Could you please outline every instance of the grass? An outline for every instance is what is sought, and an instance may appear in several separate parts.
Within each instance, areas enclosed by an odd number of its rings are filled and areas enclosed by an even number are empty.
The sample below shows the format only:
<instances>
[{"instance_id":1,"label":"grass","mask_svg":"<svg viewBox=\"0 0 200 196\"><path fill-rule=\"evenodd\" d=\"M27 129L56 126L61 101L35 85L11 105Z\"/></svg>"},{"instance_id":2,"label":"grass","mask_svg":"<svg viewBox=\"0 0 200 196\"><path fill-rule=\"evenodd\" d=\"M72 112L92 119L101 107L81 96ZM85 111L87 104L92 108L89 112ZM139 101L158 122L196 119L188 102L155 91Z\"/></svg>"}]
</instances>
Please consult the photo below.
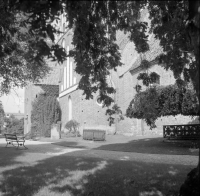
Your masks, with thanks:
<instances>
[{"instance_id":1,"label":"grass","mask_svg":"<svg viewBox=\"0 0 200 196\"><path fill-rule=\"evenodd\" d=\"M148 154L157 149L149 150L151 144L147 145L149 140L139 140L135 142L130 141L126 143L101 145L95 149L75 149L76 151L58 155L57 153L67 149L65 147L49 144L34 146L28 146L29 150L17 150L13 148L5 148L0 144L0 195L5 196L83 196L148 196L152 195L159 196L174 196L178 194L178 190L185 179L188 172L197 165L198 156L166 155L167 158L158 154ZM120 152L116 151L118 145L118 149L124 149L126 144L131 151L137 147L142 146L140 150L140 155L136 152ZM160 150L161 146L158 145L157 152L164 152ZM106 148L113 149L113 151L107 151ZM186 158L193 161L187 163ZM77 143L76 146L84 144ZM144 153L141 149L146 150ZM138 146L134 146L136 142ZM74 145L75 143L70 143ZM99 149L104 148L104 150Z\"/></svg>"},{"instance_id":2,"label":"grass","mask_svg":"<svg viewBox=\"0 0 200 196\"><path fill-rule=\"evenodd\" d=\"M192 146L192 142L190 141L167 141L166 138L163 142L163 138L158 136L153 138L150 136L146 136L146 138L136 137L127 137L129 138L122 136L123 137L117 136L107 136L106 141L94 141L96 142L84 140L81 138L72 138L62 141L57 141L52 143L52 144L60 146L76 148L83 148L90 149L103 150L110 151L131 152L137 153L154 154L179 155L192 155L197 156L198 154L198 149L191 148Z\"/></svg>"},{"instance_id":3,"label":"grass","mask_svg":"<svg viewBox=\"0 0 200 196\"><path fill-rule=\"evenodd\" d=\"M148 138L144 139L134 140L127 142L129 143L124 143L120 144L120 143L113 144L103 145L96 149L103 150L117 151L130 152L140 153L151 154L157 154L176 155L192 155L197 156L198 154L198 149L193 149L191 148L192 142L190 141L170 141L164 140L163 142L163 138Z\"/></svg>"}]
</instances>

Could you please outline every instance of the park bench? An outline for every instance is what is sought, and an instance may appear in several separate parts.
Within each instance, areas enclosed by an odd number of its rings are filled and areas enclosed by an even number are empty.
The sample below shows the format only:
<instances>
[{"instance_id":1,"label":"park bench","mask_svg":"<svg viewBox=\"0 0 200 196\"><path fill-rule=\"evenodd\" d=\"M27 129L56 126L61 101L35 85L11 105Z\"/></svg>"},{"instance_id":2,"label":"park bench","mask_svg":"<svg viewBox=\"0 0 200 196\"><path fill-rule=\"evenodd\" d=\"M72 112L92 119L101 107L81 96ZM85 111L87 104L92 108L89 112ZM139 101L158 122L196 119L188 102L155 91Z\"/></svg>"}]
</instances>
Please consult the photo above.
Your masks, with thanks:
<instances>
[{"instance_id":1,"label":"park bench","mask_svg":"<svg viewBox=\"0 0 200 196\"><path fill-rule=\"evenodd\" d=\"M165 138L169 140L200 140L200 124L189 124L185 125L164 125L163 128L163 138Z\"/></svg>"},{"instance_id":2,"label":"park bench","mask_svg":"<svg viewBox=\"0 0 200 196\"><path fill-rule=\"evenodd\" d=\"M24 149L28 149L29 148L25 147L24 142L25 144L25 136L18 136L15 134L3 134L5 135L6 143L7 141L6 147L10 144L14 146L15 147L19 148L20 146L26 148ZM17 144L17 146L15 145L13 144Z\"/></svg>"},{"instance_id":3,"label":"park bench","mask_svg":"<svg viewBox=\"0 0 200 196\"><path fill-rule=\"evenodd\" d=\"M106 141L105 140L106 131L95 129L84 129L83 132L83 139L86 140L102 141Z\"/></svg>"}]
</instances>

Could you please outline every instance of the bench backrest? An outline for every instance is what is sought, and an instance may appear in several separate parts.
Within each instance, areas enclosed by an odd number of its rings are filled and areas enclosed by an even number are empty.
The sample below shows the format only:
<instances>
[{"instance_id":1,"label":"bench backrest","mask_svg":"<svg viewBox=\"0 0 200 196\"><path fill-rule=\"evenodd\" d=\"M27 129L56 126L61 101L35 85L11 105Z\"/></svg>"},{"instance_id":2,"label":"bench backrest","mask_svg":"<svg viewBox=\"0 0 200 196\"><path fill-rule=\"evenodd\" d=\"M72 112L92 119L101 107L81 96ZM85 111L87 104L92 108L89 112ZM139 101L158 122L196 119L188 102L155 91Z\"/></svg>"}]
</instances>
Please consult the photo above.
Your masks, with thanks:
<instances>
[{"instance_id":1,"label":"bench backrest","mask_svg":"<svg viewBox=\"0 0 200 196\"><path fill-rule=\"evenodd\" d=\"M17 140L17 138L16 134L4 134L6 139L11 140Z\"/></svg>"}]
</instances>

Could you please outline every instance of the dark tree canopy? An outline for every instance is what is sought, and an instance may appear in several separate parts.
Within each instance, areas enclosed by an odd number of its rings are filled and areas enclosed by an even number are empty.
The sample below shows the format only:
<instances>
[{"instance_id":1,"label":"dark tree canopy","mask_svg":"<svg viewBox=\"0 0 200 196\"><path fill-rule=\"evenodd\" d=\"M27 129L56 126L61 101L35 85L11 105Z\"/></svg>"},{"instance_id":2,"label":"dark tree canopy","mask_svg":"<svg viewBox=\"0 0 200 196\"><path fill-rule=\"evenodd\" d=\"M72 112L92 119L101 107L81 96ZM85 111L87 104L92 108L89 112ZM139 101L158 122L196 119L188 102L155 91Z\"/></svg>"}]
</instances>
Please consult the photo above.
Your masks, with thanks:
<instances>
[{"instance_id":1,"label":"dark tree canopy","mask_svg":"<svg viewBox=\"0 0 200 196\"><path fill-rule=\"evenodd\" d=\"M28 27L28 31L30 35L35 37L34 48L35 54L31 60L39 63L44 56L62 63L66 56L66 52L56 43L54 43L54 33L59 31L52 25L52 21L59 20L59 14L65 13L68 23L67 28L73 29L73 41L74 49L70 51L70 55L75 59L76 67L76 72L82 76L78 87L83 90L87 98L92 98L92 93L98 90L103 101L104 99L107 106L113 101L108 95L115 90L107 85L105 77L109 74L110 70L122 65L121 58L116 41L116 32L120 30L130 34L129 39L135 43L137 52L144 53L149 50L147 39L147 23L140 20L140 13L142 8L147 8L151 22L150 32L154 33L156 38L160 40L160 44L164 51L159 59L166 69L170 69L174 72L175 78L179 78L181 73L183 73L187 81L191 79L197 92L199 84L198 78L199 62L199 10L199 1L105 1L71 1L67 0L53 1L48 0L42 1L13 0L7 1L0 0L8 3L3 8L7 15L16 18L15 13L23 13L27 18L24 24ZM52 41L51 45L47 45L47 37ZM13 24L9 20L7 24Z\"/></svg>"},{"instance_id":2,"label":"dark tree canopy","mask_svg":"<svg viewBox=\"0 0 200 196\"><path fill-rule=\"evenodd\" d=\"M38 50L41 50L42 48L39 49L37 45L42 41L38 37L33 35L29 32L30 25L26 24L27 16L23 13L18 10L9 9L7 3L10 2L0 0L0 5L0 65L0 78L1 84L0 89L0 93L9 93L10 89L16 86L18 87L22 87L26 85L27 81L37 81L43 77L49 71L49 67L45 62L44 56L38 56Z\"/></svg>"}]
</instances>

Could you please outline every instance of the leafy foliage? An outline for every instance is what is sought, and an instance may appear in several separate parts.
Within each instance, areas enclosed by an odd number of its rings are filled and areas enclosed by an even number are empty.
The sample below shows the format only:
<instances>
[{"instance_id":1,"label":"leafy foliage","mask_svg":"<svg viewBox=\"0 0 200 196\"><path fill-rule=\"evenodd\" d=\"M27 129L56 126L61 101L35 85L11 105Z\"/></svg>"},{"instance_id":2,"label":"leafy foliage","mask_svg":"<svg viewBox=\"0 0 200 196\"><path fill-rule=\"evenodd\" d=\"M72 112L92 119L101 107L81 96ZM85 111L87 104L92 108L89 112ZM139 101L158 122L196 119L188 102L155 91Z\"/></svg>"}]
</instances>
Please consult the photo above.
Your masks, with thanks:
<instances>
[{"instance_id":1,"label":"leafy foliage","mask_svg":"<svg viewBox=\"0 0 200 196\"><path fill-rule=\"evenodd\" d=\"M9 8L8 1L1 1L0 4L0 46L0 76L1 80L0 93L9 93L10 89L16 86L18 87L22 87L26 85L28 81L36 82L47 74L50 70L45 61L44 56L39 54L39 50L45 51L47 47L47 43L37 35L29 33L30 25L26 23L28 17L23 13L14 9ZM45 47L39 49L36 45L45 45Z\"/></svg>"},{"instance_id":2,"label":"leafy foliage","mask_svg":"<svg viewBox=\"0 0 200 196\"><path fill-rule=\"evenodd\" d=\"M167 70L170 69L172 70L176 79L180 77L183 72L185 82L191 80L193 83L195 91L199 94L199 40L200 31L199 20L199 15L198 10L200 6L199 1L150 1L148 7L149 12L151 21L151 25L150 32L154 33L156 39L159 39L164 52L158 59Z\"/></svg>"},{"instance_id":3,"label":"leafy foliage","mask_svg":"<svg viewBox=\"0 0 200 196\"><path fill-rule=\"evenodd\" d=\"M145 60L142 60L141 65L140 63L141 68L145 70L149 68L150 66L150 65L149 61Z\"/></svg>"},{"instance_id":4,"label":"leafy foliage","mask_svg":"<svg viewBox=\"0 0 200 196\"><path fill-rule=\"evenodd\" d=\"M106 77L110 72L110 70L122 65L119 50L116 41L116 34L118 30L128 33L130 41L134 42L137 53L144 53L149 50L148 39L148 33L153 33L156 39L160 40L160 44L164 52L158 59L167 70L171 69L174 73L175 78L180 78L181 73L184 73L185 80L192 80L197 95L199 91L198 69L199 65L199 42L195 41L199 39L199 12L198 14L199 1L117 1L68 1L64 0L56 1L52 1L48 0L44 2L37 1L15 0L10 1L5 1L2 7L1 23L7 17L5 24L11 25L7 29L11 29L11 33L19 32L17 28L12 29L13 25L12 21L16 21L16 13L23 13L27 18L21 24L27 24L30 35L34 35L36 39L29 40L30 44L35 52L31 59L36 61L40 65L41 58L45 56L62 63L66 56L66 52L55 41L54 34L60 32L51 22L59 20L59 15L65 13L68 24L66 27L73 30L73 36L72 43L74 46L69 55L74 58L76 65L75 71L82 77L79 83L79 89L82 89L87 99L94 98L92 94L98 91L101 97L106 100L106 107L113 102L112 98L108 98L110 94L114 93L114 89L107 84ZM148 23L141 20L140 13L145 7L148 11L150 21L151 19L150 29L148 29ZM4 41L7 35L5 32L2 37ZM47 44L47 38L51 41L51 45ZM8 40L13 40L11 35Z\"/></svg>"},{"instance_id":5,"label":"leafy foliage","mask_svg":"<svg viewBox=\"0 0 200 196\"><path fill-rule=\"evenodd\" d=\"M5 121L6 126L4 130L5 133L12 133L19 134L23 134L24 130L24 118L18 119L13 115L12 114L9 118L7 117L4 118L4 123Z\"/></svg>"},{"instance_id":6,"label":"leafy foliage","mask_svg":"<svg viewBox=\"0 0 200 196\"><path fill-rule=\"evenodd\" d=\"M154 72L152 72L149 74L146 72L142 72L144 73L140 73L137 78L138 80L142 80L143 84L144 85L148 87L149 85L157 83L156 82L158 77L159 78L160 78L159 74L158 74ZM139 87L140 89L141 91L141 87Z\"/></svg>"},{"instance_id":7,"label":"leafy foliage","mask_svg":"<svg viewBox=\"0 0 200 196\"><path fill-rule=\"evenodd\" d=\"M117 104L114 104L111 109L107 109L106 111L106 115L110 115L109 116L108 120L109 122L110 127L112 124L116 123L116 121L120 121L125 119L124 118L122 112L120 108Z\"/></svg>"},{"instance_id":8,"label":"leafy foliage","mask_svg":"<svg viewBox=\"0 0 200 196\"><path fill-rule=\"evenodd\" d=\"M68 121L65 126L65 128L69 130L69 133L71 133L77 136L79 136L79 132L78 128L80 124L75 120L71 119L73 120Z\"/></svg>"},{"instance_id":9,"label":"leafy foliage","mask_svg":"<svg viewBox=\"0 0 200 196\"><path fill-rule=\"evenodd\" d=\"M138 84L134 87L137 93L139 93L142 89L141 85L138 85Z\"/></svg>"},{"instance_id":10,"label":"leafy foliage","mask_svg":"<svg viewBox=\"0 0 200 196\"><path fill-rule=\"evenodd\" d=\"M51 126L53 123L57 123L57 121L60 121L61 117L61 112L59 104L56 98L56 96L50 96L42 94L40 94L37 99L33 102L32 107L31 120L32 124L31 131L33 133L41 136L50 137L51 127Z\"/></svg>"},{"instance_id":11,"label":"leafy foliage","mask_svg":"<svg viewBox=\"0 0 200 196\"><path fill-rule=\"evenodd\" d=\"M149 88L146 90L142 92L137 93L134 98L131 102L126 112L126 116L130 118L133 118L144 119L148 125L152 128L156 127L155 126L155 122L159 117L172 115L174 116L179 114L186 115L196 116L199 114L198 111L199 106L197 97L194 90L185 88L180 88L179 89L177 85L171 85L167 86L156 86Z\"/></svg>"},{"instance_id":12,"label":"leafy foliage","mask_svg":"<svg viewBox=\"0 0 200 196\"><path fill-rule=\"evenodd\" d=\"M19 1L14 0L9 2L5 6L8 13L15 17L13 10L15 10L28 16L24 23L29 27L28 32L37 38L30 44L34 44L34 54L32 60L36 60L39 63L42 57L45 56L62 63L66 57L66 52L55 42L54 34L59 32L52 23L54 21L59 20L58 16L65 11L66 13L68 24L67 28L73 29L73 38L72 42L74 49L69 53L74 59L77 66L75 71L82 77L79 83L79 88L83 90L86 95L86 99L93 98L92 94L98 90L99 90L101 98L108 100L104 102L107 107L113 100L108 96L114 92L113 88L108 86L106 79L110 72L110 70L122 65L118 46L116 43L116 34L117 30L124 30L130 33L130 40L135 42L137 52L143 52L149 49L147 42L146 44L147 37L145 33L147 29L147 23L138 21L140 17L140 10L144 4L135 2L111 1L68 1L64 0L58 1L50 1L48 0L43 3L32 1L29 2L24 0ZM52 41L51 45L47 45L47 38ZM12 23L10 20L8 24Z\"/></svg>"}]
</instances>

